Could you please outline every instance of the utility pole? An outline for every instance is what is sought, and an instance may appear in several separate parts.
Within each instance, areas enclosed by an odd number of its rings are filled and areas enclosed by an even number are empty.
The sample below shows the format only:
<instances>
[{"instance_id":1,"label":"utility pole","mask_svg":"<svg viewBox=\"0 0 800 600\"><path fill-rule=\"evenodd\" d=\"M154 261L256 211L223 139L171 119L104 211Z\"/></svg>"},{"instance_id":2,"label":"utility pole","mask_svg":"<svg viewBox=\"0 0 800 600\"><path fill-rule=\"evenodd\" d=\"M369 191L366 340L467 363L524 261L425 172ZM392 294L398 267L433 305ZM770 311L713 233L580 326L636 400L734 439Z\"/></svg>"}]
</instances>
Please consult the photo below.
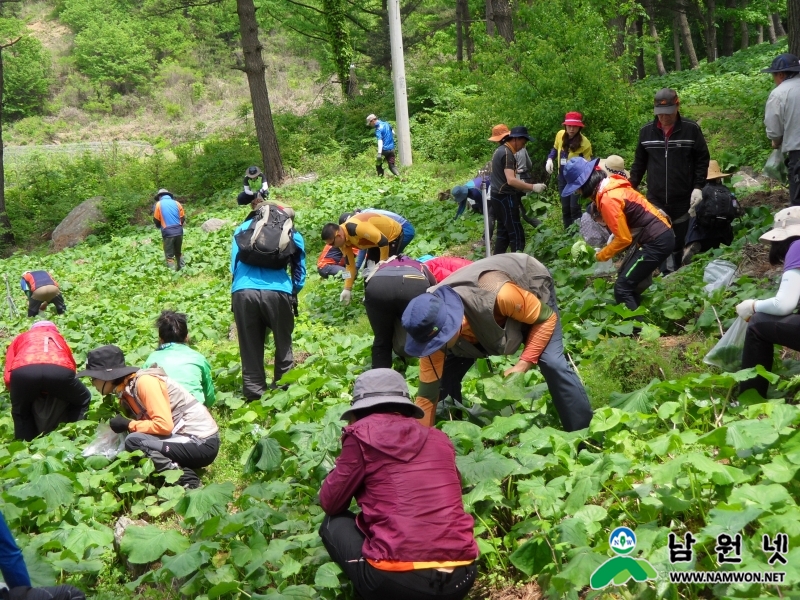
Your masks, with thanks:
<instances>
[{"instance_id":1,"label":"utility pole","mask_svg":"<svg viewBox=\"0 0 800 600\"><path fill-rule=\"evenodd\" d=\"M392 69L398 140L399 157L401 166L410 166L412 161L409 120L406 87L402 38L402 29L400 11L400 0L388 0L388 10Z\"/></svg>"}]
</instances>

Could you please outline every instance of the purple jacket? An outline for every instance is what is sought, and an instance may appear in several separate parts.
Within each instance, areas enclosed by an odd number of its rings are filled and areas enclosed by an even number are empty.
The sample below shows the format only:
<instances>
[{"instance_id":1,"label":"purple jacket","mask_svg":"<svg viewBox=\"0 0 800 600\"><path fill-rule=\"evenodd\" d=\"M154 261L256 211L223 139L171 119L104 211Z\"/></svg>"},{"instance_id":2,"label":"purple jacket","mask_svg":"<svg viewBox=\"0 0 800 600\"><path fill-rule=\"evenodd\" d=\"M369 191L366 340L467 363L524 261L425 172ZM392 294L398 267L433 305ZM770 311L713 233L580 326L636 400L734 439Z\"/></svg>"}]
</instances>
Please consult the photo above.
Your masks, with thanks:
<instances>
[{"instance_id":1,"label":"purple jacket","mask_svg":"<svg viewBox=\"0 0 800 600\"><path fill-rule=\"evenodd\" d=\"M460 478L455 462L455 451L448 437L437 429L425 427L414 419L396 414L372 414L345 428L342 439L342 452L323 484L320 493L320 504L327 514L337 514L347 509L354 495L361 511L355 522L366 538L361 549L366 559L417 562L437 562L471 560L479 555L473 532L474 520L463 509Z\"/></svg>"}]
</instances>

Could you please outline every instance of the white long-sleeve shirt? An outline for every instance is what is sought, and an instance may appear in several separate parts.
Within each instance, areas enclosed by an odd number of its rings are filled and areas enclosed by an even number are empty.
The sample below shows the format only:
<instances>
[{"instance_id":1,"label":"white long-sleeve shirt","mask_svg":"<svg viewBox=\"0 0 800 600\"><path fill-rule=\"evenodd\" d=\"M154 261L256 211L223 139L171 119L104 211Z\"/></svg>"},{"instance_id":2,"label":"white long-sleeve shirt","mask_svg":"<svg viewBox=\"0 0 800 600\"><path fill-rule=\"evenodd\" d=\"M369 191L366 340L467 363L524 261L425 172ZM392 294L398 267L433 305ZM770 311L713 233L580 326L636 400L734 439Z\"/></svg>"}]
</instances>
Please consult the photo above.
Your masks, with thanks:
<instances>
[{"instance_id":1,"label":"white long-sleeve shirt","mask_svg":"<svg viewBox=\"0 0 800 600\"><path fill-rule=\"evenodd\" d=\"M790 269L783 273L779 289L777 293L773 298L757 301L755 303L755 312L763 313L778 316L785 316L794 312L798 307L800 300L800 269Z\"/></svg>"}]
</instances>

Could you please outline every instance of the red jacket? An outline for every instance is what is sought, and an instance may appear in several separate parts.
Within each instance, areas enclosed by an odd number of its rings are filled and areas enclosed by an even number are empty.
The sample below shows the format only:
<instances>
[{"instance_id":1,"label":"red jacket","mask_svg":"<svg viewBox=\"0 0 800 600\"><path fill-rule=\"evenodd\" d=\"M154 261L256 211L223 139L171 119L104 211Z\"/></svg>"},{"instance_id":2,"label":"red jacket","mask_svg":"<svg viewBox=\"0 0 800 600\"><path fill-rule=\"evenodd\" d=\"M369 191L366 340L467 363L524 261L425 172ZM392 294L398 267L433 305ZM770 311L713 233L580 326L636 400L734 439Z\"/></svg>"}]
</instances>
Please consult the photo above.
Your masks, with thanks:
<instances>
[{"instance_id":1,"label":"red jacket","mask_svg":"<svg viewBox=\"0 0 800 600\"><path fill-rule=\"evenodd\" d=\"M347 510L354 495L361 511L355 522L366 537L362 547L363 557L376 561L440 562L474 560L479 554L473 534L474 520L463 509L460 477L456 467L454 449L448 437L439 430L423 426L414 419L395 414L372 414L345 428L342 439L342 452L323 484L319 497L321 506L327 514L333 515Z\"/></svg>"},{"instance_id":2,"label":"red jacket","mask_svg":"<svg viewBox=\"0 0 800 600\"><path fill-rule=\"evenodd\" d=\"M69 346L56 327L52 326L37 326L17 336L7 349L4 373L4 380L6 387L10 384L11 373L15 368L36 364L48 364L66 367L76 372L76 364Z\"/></svg>"},{"instance_id":3,"label":"red jacket","mask_svg":"<svg viewBox=\"0 0 800 600\"><path fill-rule=\"evenodd\" d=\"M438 257L427 261L423 264L429 269L436 279L437 283L441 283L444 279L460 268L470 265L474 261L458 257Z\"/></svg>"}]
</instances>

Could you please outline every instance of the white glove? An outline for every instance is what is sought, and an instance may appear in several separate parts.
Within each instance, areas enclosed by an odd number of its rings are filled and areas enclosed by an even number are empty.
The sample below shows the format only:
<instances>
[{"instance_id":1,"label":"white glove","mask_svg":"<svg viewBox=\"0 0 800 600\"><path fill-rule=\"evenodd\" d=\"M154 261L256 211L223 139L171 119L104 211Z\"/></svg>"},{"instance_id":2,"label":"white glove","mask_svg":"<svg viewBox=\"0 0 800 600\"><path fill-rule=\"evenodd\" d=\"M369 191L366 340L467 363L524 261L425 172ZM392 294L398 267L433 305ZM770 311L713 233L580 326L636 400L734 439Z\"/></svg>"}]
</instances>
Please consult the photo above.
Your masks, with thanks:
<instances>
[{"instance_id":1,"label":"white glove","mask_svg":"<svg viewBox=\"0 0 800 600\"><path fill-rule=\"evenodd\" d=\"M546 189L546 185L542 183L538 183L540 184L533 184L533 186L532 191L536 193L543 193Z\"/></svg>"},{"instance_id":2,"label":"white glove","mask_svg":"<svg viewBox=\"0 0 800 600\"><path fill-rule=\"evenodd\" d=\"M549 157L546 162L545 169L548 174L552 174L554 166L553 160Z\"/></svg>"},{"instance_id":3,"label":"white glove","mask_svg":"<svg viewBox=\"0 0 800 600\"><path fill-rule=\"evenodd\" d=\"M345 289L341 292L340 297L340 302L345 305L347 305L350 303L352 294L350 289Z\"/></svg>"},{"instance_id":4,"label":"white glove","mask_svg":"<svg viewBox=\"0 0 800 600\"><path fill-rule=\"evenodd\" d=\"M748 322L755 312L755 300L751 299L747 299L740 303L736 307L736 311L739 317Z\"/></svg>"}]
</instances>

